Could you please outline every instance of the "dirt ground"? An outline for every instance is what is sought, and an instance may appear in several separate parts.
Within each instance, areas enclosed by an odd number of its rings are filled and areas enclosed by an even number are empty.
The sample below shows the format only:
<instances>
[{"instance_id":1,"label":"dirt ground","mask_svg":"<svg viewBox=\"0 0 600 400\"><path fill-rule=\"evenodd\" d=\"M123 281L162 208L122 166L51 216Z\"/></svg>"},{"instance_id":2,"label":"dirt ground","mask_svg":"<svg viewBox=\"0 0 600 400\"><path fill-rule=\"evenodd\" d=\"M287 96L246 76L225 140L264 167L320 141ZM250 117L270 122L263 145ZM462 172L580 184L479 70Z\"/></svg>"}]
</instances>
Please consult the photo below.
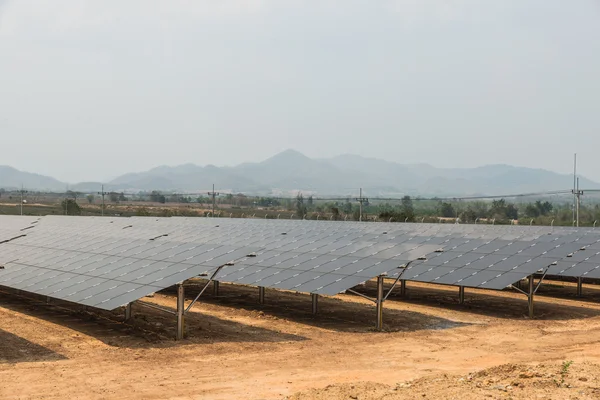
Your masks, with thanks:
<instances>
[{"instance_id":1,"label":"dirt ground","mask_svg":"<svg viewBox=\"0 0 600 400\"><path fill-rule=\"evenodd\" d=\"M259 305L257 288L221 284L220 296L204 295L186 319L187 339L175 342L175 316L136 304L132 323L121 323L122 313L95 313L24 298L0 291L0 399L297 399L483 399L577 399L600 398L600 290L586 284L583 299L576 299L574 285L556 282L544 285L536 299L536 319L526 319L527 303L524 296L515 292L466 291L466 304L458 304L458 288L409 283L406 297L391 296L384 308L385 332L374 332L375 308L368 300L351 294L320 299L318 316L312 316L309 295L266 290L266 305ZM166 292L143 300L173 309L176 301L172 293ZM200 282L186 286L186 296L192 299L200 286ZM366 295L375 295L373 284L361 289Z\"/></svg>"}]
</instances>

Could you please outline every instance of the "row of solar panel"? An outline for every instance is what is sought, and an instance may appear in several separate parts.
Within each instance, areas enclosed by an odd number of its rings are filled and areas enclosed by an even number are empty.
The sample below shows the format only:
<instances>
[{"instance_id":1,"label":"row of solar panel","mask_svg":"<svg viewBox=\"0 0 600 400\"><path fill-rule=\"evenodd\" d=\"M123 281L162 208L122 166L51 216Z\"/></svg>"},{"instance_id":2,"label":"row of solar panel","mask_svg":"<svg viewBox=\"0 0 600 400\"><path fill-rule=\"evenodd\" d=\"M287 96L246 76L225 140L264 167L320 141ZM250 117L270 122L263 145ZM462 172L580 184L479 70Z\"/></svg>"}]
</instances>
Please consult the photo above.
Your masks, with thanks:
<instances>
[{"instance_id":1,"label":"row of solar panel","mask_svg":"<svg viewBox=\"0 0 600 400\"><path fill-rule=\"evenodd\" d=\"M10 266L11 274L0 274L0 284L58 297L64 296L85 304L103 308L116 308L115 304L143 293L147 294L195 275L211 273L219 266L234 260L236 264L220 269L218 280L323 294L334 294L383 273L412 280L500 289L529 275L548 265L550 258L579 247L597 245L597 235L572 229L472 226L456 226L413 224L347 224L305 221L274 221L203 219L163 219L57 218L42 218L27 237L17 239L0 248L0 261ZM415 262L404 270L397 267L428 253L428 261ZM239 245L258 244L257 257L243 257L255 248ZM90 294L85 290L93 287L101 291ZM114 290L127 292L116 296ZM441 247L445 250L440 253L434 252ZM79 292L87 294L80 299Z\"/></svg>"}]
</instances>

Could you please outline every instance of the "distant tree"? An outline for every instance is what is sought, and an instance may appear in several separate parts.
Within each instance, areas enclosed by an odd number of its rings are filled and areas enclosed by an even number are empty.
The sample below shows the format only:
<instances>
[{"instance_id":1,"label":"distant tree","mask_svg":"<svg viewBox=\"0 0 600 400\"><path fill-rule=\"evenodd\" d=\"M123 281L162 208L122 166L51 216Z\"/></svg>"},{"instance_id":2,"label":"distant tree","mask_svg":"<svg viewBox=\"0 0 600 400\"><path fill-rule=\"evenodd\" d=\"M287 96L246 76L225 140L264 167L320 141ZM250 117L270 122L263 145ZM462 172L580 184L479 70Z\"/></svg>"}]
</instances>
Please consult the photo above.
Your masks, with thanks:
<instances>
[{"instance_id":1,"label":"distant tree","mask_svg":"<svg viewBox=\"0 0 600 400\"><path fill-rule=\"evenodd\" d=\"M332 219L337 221L338 220L340 216L340 212L338 207L336 206L330 206L330 211L332 215Z\"/></svg>"},{"instance_id":2,"label":"distant tree","mask_svg":"<svg viewBox=\"0 0 600 400\"><path fill-rule=\"evenodd\" d=\"M514 204L508 204L506 208L506 217L510 219L515 219L515 220L519 218L518 209Z\"/></svg>"},{"instance_id":3,"label":"distant tree","mask_svg":"<svg viewBox=\"0 0 600 400\"><path fill-rule=\"evenodd\" d=\"M493 200L489 213L491 218L502 220L505 219L518 219L518 208L513 204L507 203L505 199L501 199L497 200Z\"/></svg>"},{"instance_id":4,"label":"distant tree","mask_svg":"<svg viewBox=\"0 0 600 400\"><path fill-rule=\"evenodd\" d=\"M476 202L469 203L468 210L469 208L472 212L475 219L478 218L483 218L487 217L489 212L488 203L481 201L474 201Z\"/></svg>"},{"instance_id":5,"label":"distant tree","mask_svg":"<svg viewBox=\"0 0 600 400\"><path fill-rule=\"evenodd\" d=\"M307 212L307 208L305 204L304 203L304 199L302 194L301 192L297 195L296 200L296 213L301 217L303 217Z\"/></svg>"},{"instance_id":6,"label":"distant tree","mask_svg":"<svg viewBox=\"0 0 600 400\"><path fill-rule=\"evenodd\" d=\"M497 216L501 218L506 216L506 202L503 198L498 200L493 200L492 203L490 210L490 216L494 217Z\"/></svg>"},{"instance_id":7,"label":"distant tree","mask_svg":"<svg viewBox=\"0 0 600 400\"><path fill-rule=\"evenodd\" d=\"M66 215L81 215L81 209L75 199L73 199L67 198L69 199L65 199L61 202L61 206L62 210L65 210Z\"/></svg>"},{"instance_id":8,"label":"distant tree","mask_svg":"<svg viewBox=\"0 0 600 400\"><path fill-rule=\"evenodd\" d=\"M150 195L150 198L151 202L160 203L164 204L165 202L166 204L166 198L161 192L157 191L152 191Z\"/></svg>"},{"instance_id":9,"label":"distant tree","mask_svg":"<svg viewBox=\"0 0 600 400\"><path fill-rule=\"evenodd\" d=\"M353 206L349 199L347 199L344 203L342 207L342 211L346 214L351 214L353 211Z\"/></svg>"},{"instance_id":10,"label":"distant tree","mask_svg":"<svg viewBox=\"0 0 600 400\"><path fill-rule=\"evenodd\" d=\"M115 192L110 192L109 195L109 200L114 203L118 203L119 201L119 194Z\"/></svg>"},{"instance_id":11,"label":"distant tree","mask_svg":"<svg viewBox=\"0 0 600 400\"><path fill-rule=\"evenodd\" d=\"M86 197L89 204L93 204L95 199L95 196L92 194L88 194Z\"/></svg>"},{"instance_id":12,"label":"distant tree","mask_svg":"<svg viewBox=\"0 0 600 400\"><path fill-rule=\"evenodd\" d=\"M478 217L478 216L475 210L471 206L467 206L466 210L461 213L459 219L465 223L474 222Z\"/></svg>"},{"instance_id":13,"label":"distant tree","mask_svg":"<svg viewBox=\"0 0 600 400\"><path fill-rule=\"evenodd\" d=\"M404 220L409 221L414 221L415 215L413 204L412 200L410 196L404 196L401 200L401 209L402 217L404 217Z\"/></svg>"},{"instance_id":14,"label":"distant tree","mask_svg":"<svg viewBox=\"0 0 600 400\"><path fill-rule=\"evenodd\" d=\"M310 209L313 205L313 197L312 195L310 196L309 197L307 201L308 206Z\"/></svg>"},{"instance_id":15,"label":"distant tree","mask_svg":"<svg viewBox=\"0 0 600 400\"><path fill-rule=\"evenodd\" d=\"M553 211L553 206L550 202L546 201L542 203L540 200L536 201L535 206L538 210L539 214L545 216L549 214Z\"/></svg>"},{"instance_id":16,"label":"distant tree","mask_svg":"<svg viewBox=\"0 0 600 400\"><path fill-rule=\"evenodd\" d=\"M126 196L125 197L124 192L122 192L119 194L118 201L126 201L128 200Z\"/></svg>"},{"instance_id":17,"label":"distant tree","mask_svg":"<svg viewBox=\"0 0 600 400\"><path fill-rule=\"evenodd\" d=\"M448 218L452 218L456 217L456 212L452 204L447 202L441 202L439 206L439 212L441 216L441 217Z\"/></svg>"},{"instance_id":18,"label":"distant tree","mask_svg":"<svg viewBox=\"0 0 600 400\"><path fill-rule=\"evenodd\" d=\"M527 217L536 218L540 216L540 211L538 207L535 206L537 205L531 204L527 204L525 208L525 214Z\"/></svg>"}]
</instances>

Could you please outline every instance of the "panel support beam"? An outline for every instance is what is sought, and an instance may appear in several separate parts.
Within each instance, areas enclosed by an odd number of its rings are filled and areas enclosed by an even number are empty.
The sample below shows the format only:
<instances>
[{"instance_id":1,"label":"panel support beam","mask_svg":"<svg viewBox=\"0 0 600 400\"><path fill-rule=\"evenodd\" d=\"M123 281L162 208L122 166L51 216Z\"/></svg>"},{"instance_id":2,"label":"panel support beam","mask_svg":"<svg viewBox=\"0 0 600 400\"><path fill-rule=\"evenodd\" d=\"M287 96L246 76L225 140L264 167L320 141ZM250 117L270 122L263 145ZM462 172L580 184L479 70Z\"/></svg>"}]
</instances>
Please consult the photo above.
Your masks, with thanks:
<instances>
[{"instance_id":1,"label":"panel support beam","mask_svg":"<svg viewBox=\"0 0 600 400\"><path fill-rule=\"evenodd\" d=\"M383 312L384 292L383 288L384 284L384 276L377 276L377 290L376 311L377 315L376 324L376 330L380 332L383 328Z\"/></svg>"},{"instance_id":2,"label":"panel support beam","mask_svg":"<svg viewBox=\"0 0 600 400\"><path fill-rule=\"evenodd\" d=\"M528 304L529 318L533 318L534 316L534 297L535 291L534 280L534 276L530 275L528 279Z\"/></svg>"},{"instance_id":3,"label":"panel support beam","mask_svg":"<svg viewBox=\"0 0 600 400\"><path fill-rule=\"evenodd\" d=\"M318 303L319 295L314 293L311 294L312 304L312 314L315 315L318 313Z\"/></svg>"},{"instance_id":4,"label":"panel support beam","mask_svg":"<svg viewBox=\"0 0 600 400\"><path fill-rule=\"evenodd\" d=\"M578 277L577 280L577 297L582 297L583 293L583 279L582 277Z\"/></svg>"},{"instance_id":5,"label":"panel support beam","mask_svg":"<svg viewBox=\"0 0 600 400\"><path fill-rule=\"evenodd\" d=\"M459 286L459 304L464 304L465 298L465 287L463 286Z\"/></svg>"},{"instance_id":6,"label":"panel support beam","mask_svg":"<svg viewBox=\"0 0 600 400\"><path fill-rule=\"evenodd\" d=\"M259 287L259 304L265 304L265 287Z\"/></svg>"},{"instance_id":7,"label":"panel support beam","mask_svg":"<svg viewBox=\"0 0 600 400\"><path fill-rule=\"evenodd\" d=\"M132 310L132 305L133 303L129 302L125 307L125 322L129 321L131 320L133 315Z\"/></svg>"},{"instance_id":8,"label":"panel support beam","mask_svg":"<svg viewBox=\"0 0 600 400\"><path fill-rule=\"evenodd\" d=\"M186 313L190 311L190 310L198 300L202 294L206 291L206 290L212 281L213 282L213 286L217 282L216 291L218 291L218 282L213 280L224 266L226 265L223 265L219 267L216 270L208 280L204 287L202 289L190 304L185 310L184 313ZM215 288L215 286L212 287Z\"/></svg>"},{"instance_id":9,"label":"panel support beam","mask_svg":"<svg viewBox=\"0 0 600 400\"><path fill-rule=\"evenodd\" d=\"M180 340L184 338L184 332L185 330L184 325L185 303L184 288L183 284L178 284L177 287L177 329L176 340Z\"/></svg>"},{"instance_id":10,"label":"panel support beam","mask_svg":"<svg viewBox=\"0 0 600 400\"><path fill-rule=\"evenodd\" d=\"M528 300L528 310L529 318L534 318L534 296L542 284L551 266L558 264L555 262L547 266L545 270L541 269L537 272L541 274L541 276L536 286L533 274L528 277L528 286L527 291L522 290L514 285L507 286L527 296Z\"/></svg>"}]
</instances>

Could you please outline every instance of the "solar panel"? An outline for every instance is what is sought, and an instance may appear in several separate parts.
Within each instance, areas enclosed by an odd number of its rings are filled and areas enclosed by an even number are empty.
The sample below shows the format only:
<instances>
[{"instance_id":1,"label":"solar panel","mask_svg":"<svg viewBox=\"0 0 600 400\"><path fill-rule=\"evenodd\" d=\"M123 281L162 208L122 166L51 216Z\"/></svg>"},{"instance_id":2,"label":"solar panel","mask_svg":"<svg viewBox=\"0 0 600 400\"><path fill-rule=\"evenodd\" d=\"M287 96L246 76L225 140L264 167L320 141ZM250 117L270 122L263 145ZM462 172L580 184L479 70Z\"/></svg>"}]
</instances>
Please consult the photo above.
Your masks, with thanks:
<instances>
[{"instance_id":1,"label":"solar panel","mask_svg":"<svg viewBox=\"0 0 600 400\"><path fill-rule=\"evenodd\" d=\"M495 227L484 225L361 223L342 222L200 218L135 218L51 217L25 219L0 217L0 243L3 237L13 238L35 221L35 228L27 229L27 236L0 244L0 263L6 267L0 271L0 284L105 309L111 309L195 276L211 274L221 267L216 280L319 294L335 294L382 274L395 278L443 284L500 289L544 268L572 252L574 264L551 266L558 273L581 273L591 277L599 273L600 249L598 235L580 230L542 227ZM584 258L580 253L582 245L589 245ZM254 252L257 257L246 257ZM417 260L425 255L428 260Z\"/></svg>"}]
</instances>

